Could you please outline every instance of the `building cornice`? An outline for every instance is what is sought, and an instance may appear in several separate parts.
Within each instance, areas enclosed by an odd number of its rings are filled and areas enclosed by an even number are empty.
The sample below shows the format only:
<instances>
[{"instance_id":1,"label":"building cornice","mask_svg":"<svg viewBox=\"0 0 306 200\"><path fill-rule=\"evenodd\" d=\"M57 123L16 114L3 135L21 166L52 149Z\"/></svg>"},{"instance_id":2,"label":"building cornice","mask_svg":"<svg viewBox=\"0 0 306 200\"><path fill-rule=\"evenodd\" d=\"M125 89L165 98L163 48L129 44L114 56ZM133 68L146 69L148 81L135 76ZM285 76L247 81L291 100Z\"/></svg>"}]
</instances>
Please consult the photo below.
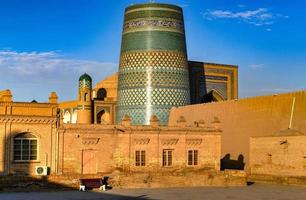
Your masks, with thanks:
<instances>
[{"instance_id":1,"label":"building cornice","mask_svg":"<svg viewBox=\"0 0 306 200\"><path fill-rule=\"evenodd\" d=\"M10 115L0 115L0 123L23 123L40 124L55 124L56 122L56 117L48 117L32 116L28 116Z\"/></svg>"}]
</instances>

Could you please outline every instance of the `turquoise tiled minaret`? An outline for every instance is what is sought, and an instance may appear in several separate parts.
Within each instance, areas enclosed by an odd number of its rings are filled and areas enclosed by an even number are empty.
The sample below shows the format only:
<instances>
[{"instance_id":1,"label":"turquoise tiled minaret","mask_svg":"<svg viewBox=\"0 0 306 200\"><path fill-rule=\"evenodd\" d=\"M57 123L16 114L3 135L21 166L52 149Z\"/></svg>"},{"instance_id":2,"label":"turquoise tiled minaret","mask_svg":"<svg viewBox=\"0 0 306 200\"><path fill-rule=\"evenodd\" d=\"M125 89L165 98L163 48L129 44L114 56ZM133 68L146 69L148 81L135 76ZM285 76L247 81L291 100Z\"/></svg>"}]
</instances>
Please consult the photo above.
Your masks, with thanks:
<instances>
[{"instance_id":1,"label":"turquoise tiled minaret","mask_svg":"<svg viewBox=\"0 0 306 200\"><path fill-rule=\"evenodd\" d=\"M117 117L118 124L126 114L132 118L132 124L139 125L148 125L152 115L157 116L161 124L167 124L171 107L188 105L190 101L186 45L184 25L182 9L174 5L153 3L133 5L126 8L125 13L122 41L119 70Z\"/></svg>"}]
</instances>

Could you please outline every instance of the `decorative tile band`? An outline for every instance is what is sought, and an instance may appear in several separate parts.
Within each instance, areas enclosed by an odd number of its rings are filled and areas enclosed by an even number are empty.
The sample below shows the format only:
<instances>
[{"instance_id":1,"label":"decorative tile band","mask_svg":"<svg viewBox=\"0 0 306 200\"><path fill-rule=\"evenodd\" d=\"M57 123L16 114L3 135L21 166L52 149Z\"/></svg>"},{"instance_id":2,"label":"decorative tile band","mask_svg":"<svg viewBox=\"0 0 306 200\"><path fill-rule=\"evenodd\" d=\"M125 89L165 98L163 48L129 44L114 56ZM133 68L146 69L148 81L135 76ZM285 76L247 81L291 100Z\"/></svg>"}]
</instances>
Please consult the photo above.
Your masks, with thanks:
<instances>
[{"instance_id":1,"label":"decorative tile band","mask_svg":"<svg viewBox=\"0 0 306 200\"><path fill-rule=\"evenodd\" d=\"M125 21L142 18L156 17L163 18L171 18L183 21L183 16L181 12L178 12L166 10L140 10L130 13L126 13L125 16Z\"/></svg>"},{"instance_id":2,"label":"decorative tile band","mask_svg":"<svg viewBox=\"0 0 306 200\"><path fill-rule=\"evenodd\" d=\"M225 69L209 68L205 68L205 72L208 73L224 74L228 74L230 77L230 82L231 86L230 84L231 90L231 97L232 97L236 96L234 94L235 89L234 91L234 87L235 81L234 71L229 69ZM227 95L223 97L227 98L225 99L231 98L229 97L227 97ZM226 95L226 92L225 93Z\"/></svg>"},{"instance_id":3,"label":"decorative tile band","mask_svg":"<svg viewBox=\"0 0 306 200\"><path fill-rule=\"evenodd\" d=\"M84 79L82 80L80 80L79 83L79 88L85 88L92 89L92 83L91 82Z\"/></svg>"},{"instance_id":4,"label":"decorative tile band","mask_svg":"<svg viewBox=\"0 0 306 200\"><path fill-rule=\"evenodd\" d=\"M150 91L146 88L139 88L135 89L131 89L119 90L118 92L118 96L120 100L117 105L120 106L131 106L131 108L135 108L132 106L143 106L141 105L150 106L159 106L163 107L174 106L181 106L185 105L189 103L189 91L185 89L177 89L155 88L150 90Z\"/></svg>"},{"instance_id":5,"label":"decorative tile band","mask_svg":"<svg viewBox=\"0 0 306 200\"><path fill-rule=\"evenodd\" d=\"M122 53L120 57L120 70L124 70L126 68L130 68L128 69L140 67L153 66L157 68L160 67L171 67L187 69L188 65L186 55L184 52L166 51L138 51L134 52L130 52Z\"/></svg>"},{"instance_id":6,"label":"decorative tile band","mask_svg":"<svg viewBox=\"0 0 306 200\"><path fill-rule=\"evenodd\" d=\"M174 9L168 8L163 8L157 7L159 8L149 7L145 7L143 8L138 8L126 11L125 14L128 14L133 12L144 11L169 11L174 12L181 13L181 10Z\"/></svg>"},{"instance_id":7,"label":"decorative tile band","mask_svg":"<svg viewBox=\"0 0 306 200\"><path fill-rule=\"evenodd\" d=\"M150 19L147 18L143 19L128 21L124 24L124 29L123 34L129 33L130 32L147 31L157 30L161 31L163 30L167 31L176 32L184 34L184 25L182 21L180 21L172 19L148 18Z\"/></svg>"},{"instance_id":8,"label":"decorative tile band","mask_svg":"<svg viewBox=\"0 0 306 200\"><path fill-rule=\"evenodd\" d=\"M141 106L132 108L128 107L119 106L118 109L116 117L117 122L120 122L125 114L126 114L132 118L132 123L136 125L140 125L149 124L149 119L145 118L144 115L145 117L147 113L146 106ZM160 124L162 125L166 125L168 123L168 119L170 110L173 106L166 107L162 108L153 106L151 108L153 112L152 111L152 115L154 115L160 120Z\"/></svg>"},{"instance_id":9,"label":"decorative tile band","mask_svg":"<svg viewBox=\"0 0 306 200\"><path fill-rule=\"evenodd\" d=\"M141 32L133 32L124 34L122 38L122 42L121 53L124 53L130 51L153 50L151 51L157 50L161 50L167 51L165 50L181 52L185 53L186 52L186 48L185 35L180 33L175 32L163 31L143 31Z\"/></svg>"},{"instance_id":10,"label":"decorative tile band","mask_svg":"<svg viewBox=\"0 0 306 200\"><path fill-rule=\"evenodd\" d=\"M183 71L179 71L175 70L171 71L167 71L159 70L160 71L153 70L148 71L137 71L121 72L119 78L120 83L119 90L123 89L134 88L143 87L147 87L149 86L154 88L157 87L164 88L162 87L169 88L178 88L189 89L187 84L185 83L189 81L186 77L188 76L188 72L187 70Z\"/></svg>"},{"instance_id":11,"label":"decorative tile band","mask_svg":"<svg viewBox=\"0 0 306 200\"><path fill-rule=\"evenodd\" d=\"M126 8L125 11L126 12L137 9L144 8L164 8L173 9L178 11L182 11L182 8L176 5L161 3L155 3L149 2L151 3L135 4L131 5Z\"/></svg>"},{"instance_id":12,"label":"decorative tile band","mask_svg":"<svg viewBox=\"0 0 306 200\"><path fill-rule=\"evenodd\" d=\"M224 81L228 81L228 78L227 77L219 76L206 75L206 77L205 75L206 80L213 80Z\"/></svg>"}]
</instances>

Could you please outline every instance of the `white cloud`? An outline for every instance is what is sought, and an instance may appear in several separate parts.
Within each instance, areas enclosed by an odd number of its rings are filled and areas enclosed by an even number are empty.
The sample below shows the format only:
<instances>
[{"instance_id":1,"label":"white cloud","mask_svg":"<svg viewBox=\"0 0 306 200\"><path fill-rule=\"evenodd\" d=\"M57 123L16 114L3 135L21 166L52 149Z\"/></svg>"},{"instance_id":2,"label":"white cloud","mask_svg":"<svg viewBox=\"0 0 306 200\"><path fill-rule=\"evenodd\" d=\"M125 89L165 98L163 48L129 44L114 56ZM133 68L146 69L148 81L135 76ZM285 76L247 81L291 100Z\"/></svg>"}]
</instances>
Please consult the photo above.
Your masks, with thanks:
<instances>
[{"instance_id":1,"label":"white cloud","mask_svg":"<svg viewBox=\"0 0 306 200\"><path fill-rule=\"evenodd\" d=\"M250 68L254 70L256 70L264 68L264 64L252 64L248 66L250 67Z\"/></svg>"},{"instance_id":2,"label":"white cloud","mask_svg":"<svg viewBox=\"0 0 306 200\"><path fill-rule=\"evenodd\" d=\"M18 52L11 50L0 50L0 70L6 75L1 77L0 84L0 90L8 88L13 90L14 97L18 100L29 99L34 98L40 100L44 97L48 97L50 91L54 90L59 93L60 98L66 100L75 98L77 91L78 78L84 73L88 73L93 79L94 84L98 82L107 76L110 75L118 70L118 64L110 62L102 62L87 60L66 58L59 51L37 52Z\"/></svg>"},{"instance_id":3,"label":"white cloud","mask_svg":"<svg viewBox=\"0 0 306 200\"><path fill-rule=\"evenodd\" d=\"M95 72L101 70L111 71L118 66L114 63L106 63L94 61L73 59L69 59L62 57L59 53L54 51L46 52L22 52L10 51L4 50L6 51L0 51L0 68L8 73L16 75L26 76L39 75L43 75L47 73L55 73L67 71L78 73L89 72Z\"/></svg>"},{"instance_id":4,"label":"white cloud","mask_svg":"<svg viewBox=\"0 0 306 200\"><path fill-rule=\"evenodd\" d=\"M251 10L236 11L228 10L206 10L206 12L202 13L202 14L204 18L209 20L220 19L227 19L236 20L240 22L243 22L257 26L268 26L274 24L277 19L282 18L288 18L290 17L280 14L276 14L272 13L269 9L265 8L257 8L259 9ZM246 6L237 6L242 9ZM265 29L268 31L270 30Z\"/></svg>"}]
</instances>

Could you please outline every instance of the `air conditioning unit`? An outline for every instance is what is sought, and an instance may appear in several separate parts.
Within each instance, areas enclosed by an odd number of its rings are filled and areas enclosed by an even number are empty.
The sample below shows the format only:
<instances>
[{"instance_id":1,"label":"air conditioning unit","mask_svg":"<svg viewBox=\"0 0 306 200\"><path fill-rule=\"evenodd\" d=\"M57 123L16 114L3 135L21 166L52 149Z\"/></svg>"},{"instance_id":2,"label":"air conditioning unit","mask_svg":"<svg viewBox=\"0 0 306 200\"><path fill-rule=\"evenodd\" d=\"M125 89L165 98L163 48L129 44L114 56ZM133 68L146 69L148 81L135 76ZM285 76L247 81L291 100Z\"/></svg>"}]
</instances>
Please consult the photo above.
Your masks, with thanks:
<instances>
[{"instance_id":1,"label":"air conditioning unit","mask_svg":"<svg viewBox=\"0 0 306 200\"><path fill-rule=\"evenodd\" d=\"M48 175L49 169L49 167L47 166L36 166L35 169L35 175L45 176Z\"/></svg>"}]
</instances>

